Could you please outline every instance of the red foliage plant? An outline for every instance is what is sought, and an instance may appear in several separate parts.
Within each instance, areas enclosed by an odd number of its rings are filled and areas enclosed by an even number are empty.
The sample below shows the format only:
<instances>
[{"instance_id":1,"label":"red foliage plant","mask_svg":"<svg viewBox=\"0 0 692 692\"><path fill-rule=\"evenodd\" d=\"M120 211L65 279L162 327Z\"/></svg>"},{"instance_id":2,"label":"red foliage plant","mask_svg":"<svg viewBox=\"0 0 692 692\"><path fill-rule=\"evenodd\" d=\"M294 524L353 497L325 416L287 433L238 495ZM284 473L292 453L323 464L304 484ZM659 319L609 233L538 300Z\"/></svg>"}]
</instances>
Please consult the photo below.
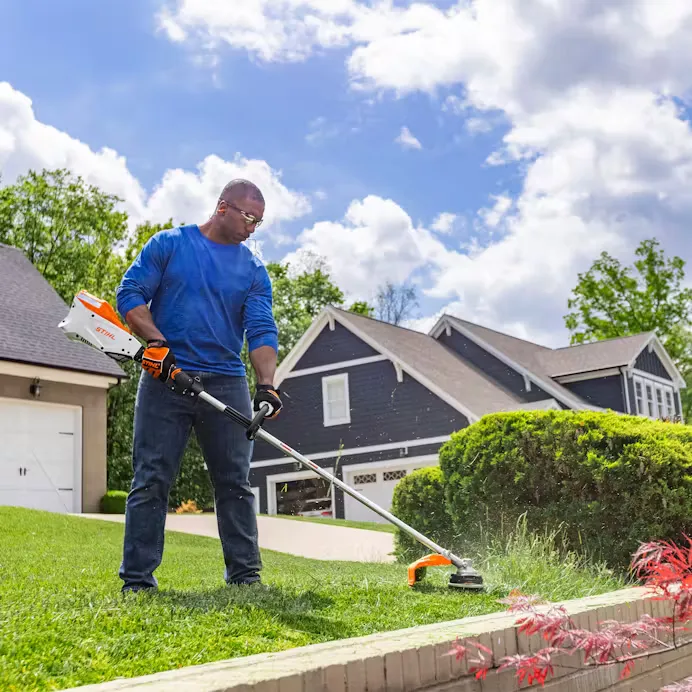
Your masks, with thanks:
<instances>
[{"instance_id":1,"label":"red foliage plant","mask_svg":"<svg viewBox=\"0 0 692 692\"><path fill-rule=\"evenodd\" d=\"M467 658L469 672L479 679L485 679L492 668L499 672L513 668L520 683L544 685L547 678L554 673L553 656L583 654L585 666L622 665L620 679L628 678L638 659L678 647L676 636L692 618L692 540L685 536L688 546L681 547L670 541L655 541L642 544L632 557L632 572L641 583L651 591L651 599L668 601L672 606L670 615L655 617L646 614L634 623L622 623L612 620L601 622L599 630L593 631L577 628L563 606L553 606L541 613L536 606L544 604L540 597L523 595L515 590L499 602L508 605L508 613L522 613L516 623L520 632L528 636L539 635L547 645L535 653L507 656L496 662L491 650L477 642L467 640L457 641L450 652L460 660ZM663 688L667 692L692 692L692 679ZM469 658L472 648L478 652L475 658ZM662 638L662 634L670 640L667 644ZM564 663L559 667L568 668Z\"/></svg>"}]
</instances>

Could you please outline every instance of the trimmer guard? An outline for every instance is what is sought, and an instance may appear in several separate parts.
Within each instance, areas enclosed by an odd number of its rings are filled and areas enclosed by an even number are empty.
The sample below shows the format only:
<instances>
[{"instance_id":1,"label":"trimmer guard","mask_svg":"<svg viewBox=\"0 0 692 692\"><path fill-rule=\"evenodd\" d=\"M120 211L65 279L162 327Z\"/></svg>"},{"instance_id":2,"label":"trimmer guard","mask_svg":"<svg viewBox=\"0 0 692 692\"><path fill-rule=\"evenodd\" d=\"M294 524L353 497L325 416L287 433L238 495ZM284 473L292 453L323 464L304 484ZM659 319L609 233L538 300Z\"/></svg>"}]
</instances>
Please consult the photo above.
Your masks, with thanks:
<instances>
[{"instance_id":1,"label":"trimmer guard","mask_svg":"<svg viewBox=\"0 0 692 692\"><path fill-rule=\"evenodd\" d=\"M408 583L412 588L417 582L421 581L425 573L427 567L434 566L448 566L452 564L451 560L439 554L430 554L410 564L408 568Z\"/></svg>"}]
</instances>

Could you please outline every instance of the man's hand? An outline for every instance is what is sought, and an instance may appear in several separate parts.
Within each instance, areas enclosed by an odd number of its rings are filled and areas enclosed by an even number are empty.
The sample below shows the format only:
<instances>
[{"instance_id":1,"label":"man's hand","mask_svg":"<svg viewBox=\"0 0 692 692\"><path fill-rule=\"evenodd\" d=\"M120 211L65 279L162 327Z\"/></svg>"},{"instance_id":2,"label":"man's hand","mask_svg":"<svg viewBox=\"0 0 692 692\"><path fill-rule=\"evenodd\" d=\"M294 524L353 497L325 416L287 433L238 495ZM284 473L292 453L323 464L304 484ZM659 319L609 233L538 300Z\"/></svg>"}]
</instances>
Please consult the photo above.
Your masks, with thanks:
<instances>
[{"instance_id":1,"label":"man's hand","mask_svg":"<svg viewBox=\"0 0 692 692\"><path fill-rule=\"evenodd\" d=\"M258 384L256 388L253 407L255 413L259 412L260 408L263 403L269 404L270 408L269 413L264 417L267 419L273 419L277 416L282 407L282 403L280 397L280 390L270 385L264 384Z\"/></svg>"},{"instance_id":2,"label":"man's hand","mask_svg":"<svg viewBox=\"0 0 692 692\"><path fill-rule=\"evenodd\" d=\"M174 355L164 340L152 340L147 343L147 347L143 354L141 364L143 369L155 378L160 380L165 383L170 385L169 378L176 365L176 361Z\"/></svg>"}]
</instances>

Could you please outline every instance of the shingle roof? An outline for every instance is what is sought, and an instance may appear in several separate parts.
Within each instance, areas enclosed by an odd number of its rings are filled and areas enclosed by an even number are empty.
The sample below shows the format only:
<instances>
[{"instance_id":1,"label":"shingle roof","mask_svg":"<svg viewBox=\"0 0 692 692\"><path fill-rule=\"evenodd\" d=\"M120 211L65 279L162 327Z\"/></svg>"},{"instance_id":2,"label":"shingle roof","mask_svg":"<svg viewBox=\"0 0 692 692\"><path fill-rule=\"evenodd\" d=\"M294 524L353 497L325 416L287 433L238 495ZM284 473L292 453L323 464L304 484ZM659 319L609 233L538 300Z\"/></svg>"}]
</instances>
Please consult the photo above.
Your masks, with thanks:
<instances>
[{"instance_id":1,"label":"shingle roof","mask_svg":"<svg viewBox=\"0 0 692 692\"><path fill-rule=\"evenodd\" d=\"M551 378L586 372L601 370L628 365L644 347L652 336L652 332L641 333L636 335L616 338L585 344L553 349L501 333L452 316L447 316L450 321L460 324L522 366L540 376Z\"/></svg>"},{"instance_id":2,"label":"shingle roof","mask_svg":"<svg viewBox=\"0 0 692 692\"><path fill-rule=\"evenodd\" d=\"M86 345L70 341L58 328L58 323L67 314L69 307L20 250L0 243L0 360L29 363L50 367L79 371L121 378L127 376L116 362L107 356Z\"/></svg>"},{"instance_id":3,"label":"shingle roof","mask_svg":"<svg viewBox=\"0 0 692 692\"><path fill-rule=\"evenodd\" d=\"M459 402L466 406L479 417L489 413L515 410L522 404L521 400L500 386L479 370L463 361L445 346L427 334L397 326L343 310L334 309L344 321L371 338L395 356L428 379L440 389Z\"/></svg>"},{"instance_id":4,"label":"shingle roof","mask_svg":"<svg viewBox=\"0 0 692 692\"><path fill-rule=\"evenodd\" d=\"M450 321L459 324L502 353L539 379L548 384L558 393L567 400L576 401L588 408L592 408L592 405L570 390L552 379L550 363L555 356L556 351L547 347L501 333L452 316L446 316Z\"/></svg>"},{"instance_id":5,"label":"shingle roof","mask_svg":"<svg viewBox=\"0 0 692 692\"><path fill-rule=\"evenodd\" d=\"M652 335L652 331L631 336L600 341L592 343L567 347L539 353L538 358L543 368L550 376L555 377L628 365L646 345Z\"/></svg>"}]
</instances>

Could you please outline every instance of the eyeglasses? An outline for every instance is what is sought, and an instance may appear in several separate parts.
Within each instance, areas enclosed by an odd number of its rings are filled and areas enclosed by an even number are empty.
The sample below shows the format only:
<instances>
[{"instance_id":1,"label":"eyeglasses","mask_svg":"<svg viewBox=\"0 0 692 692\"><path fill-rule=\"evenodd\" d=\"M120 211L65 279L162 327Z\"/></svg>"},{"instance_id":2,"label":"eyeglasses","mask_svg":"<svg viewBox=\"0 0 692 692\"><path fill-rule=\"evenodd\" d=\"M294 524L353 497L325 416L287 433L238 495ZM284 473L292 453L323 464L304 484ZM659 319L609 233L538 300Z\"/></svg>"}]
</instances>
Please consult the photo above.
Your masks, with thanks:
<instances>
[{"instance_id":1,"label":"eyeglasses","mask_svg":"<svg viewBox=\"0 0 692 692\"><path fill-rule=\"evenodd\" d=\"M259 227L263 223L263 219L259 218L259 219L230 203L226 202L227 206L232 208L241 214L247 223Z\"/></svg>"}]
</instances>

